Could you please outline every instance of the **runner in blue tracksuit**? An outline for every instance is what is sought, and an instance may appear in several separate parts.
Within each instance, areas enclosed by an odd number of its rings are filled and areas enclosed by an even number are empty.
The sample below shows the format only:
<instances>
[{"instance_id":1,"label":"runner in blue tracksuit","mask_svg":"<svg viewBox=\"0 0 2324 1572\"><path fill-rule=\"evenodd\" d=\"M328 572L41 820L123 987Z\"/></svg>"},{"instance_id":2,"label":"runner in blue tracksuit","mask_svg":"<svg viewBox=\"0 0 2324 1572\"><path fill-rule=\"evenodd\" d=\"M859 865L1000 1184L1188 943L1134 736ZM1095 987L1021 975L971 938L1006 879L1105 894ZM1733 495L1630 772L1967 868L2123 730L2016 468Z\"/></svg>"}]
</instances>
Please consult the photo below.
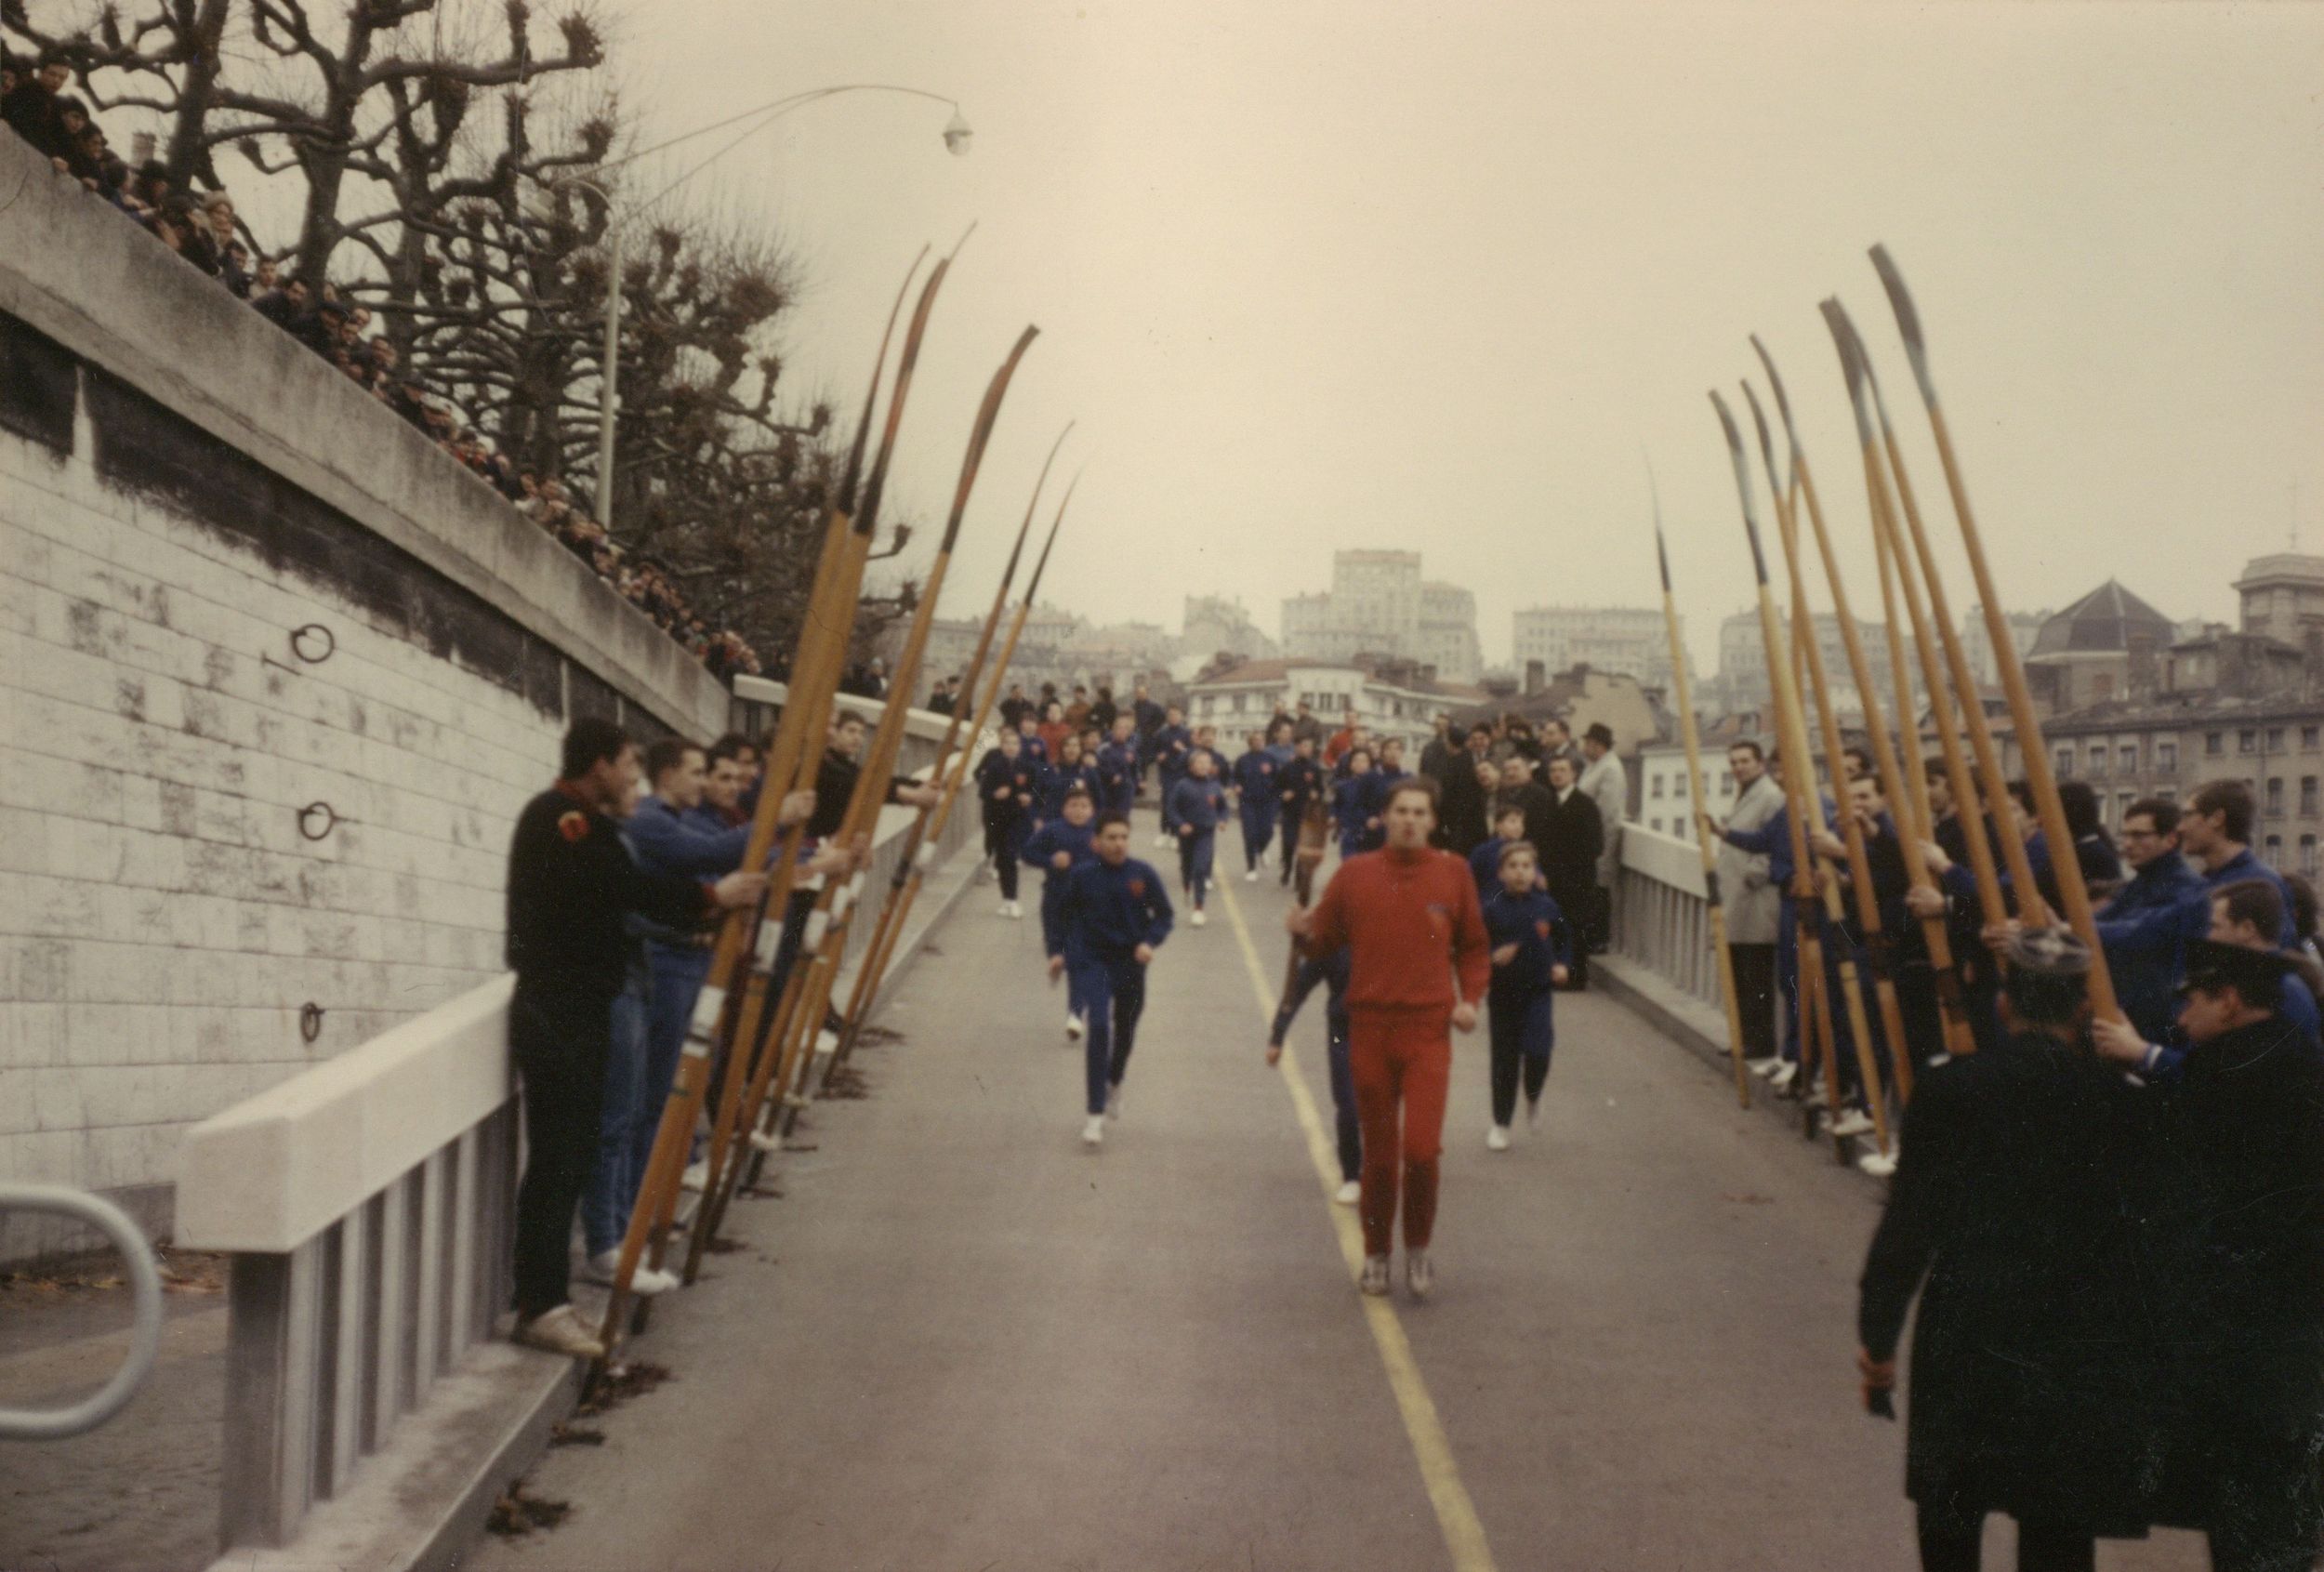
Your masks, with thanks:
<instances>
[{"instance_id":1,"label":"runner in blue tracksuit","mask_svg":"<svg viewBox=\"0 0 2324 1572\"><path fill-rule=\"evenodd\" d=\"M1079 973L1088 1019L1086 1052L1088 1117L1082 1140L1091 1147L1103 1143L1104 1117L1120 1116L1122 1082L1144 998L1147 966L1170 931L1173 914L1161 878L1150 865L1130 856L1128 816L1109 813L1098 819L1095 840L1096 859L1070 872L1060 909L1066 952L1049 962L1052 978L1070 969Z\"/></svg>"},{"instance_id":2,"label":"runner in blue tracksuit","mask_svg":"<svg viewBox=\"0 0 2324 1572\"><path fill-rule=\"evenodd\" d=\"M1206 898L1214 865L1216 831L1226 810L1225 791L1214 774L1214 755L1209 749L1196 749L1189 759L1190 773L1175 785L1169 801L1176 826L1182 883L1190 907L1190 926L1204 926Z\"/></svg>"},{"instance_id":3,"label":"runner in blue tracksuit","mask_svg":"<svg viewBox=\"0 0 2324 1572\"><path fill-rule=\"evenodd\" d=\"M1522 806L1512 805L1503 808L1494 818L1494 834L1477 847L1468 859L1476 884L1481 904L1499 886L1500 856L1506 846L1525 841L1524 829L1525 812Z\"/></svg>"},{"instance_id":4,"label":"runner in blue tracksuit","mask_svg":"<svg viewBox=\"0 0 2324 1572\"><path fill-rule=\"evenodd\" d=\"M1367 748L1360 746L1352 749L1344 761L1347 773L1332 789L1331 809L1342 860L1362 852L1368 833L1373 829L1374 804L1369 778L1372 773L1372 756Z\"/></svg>"},{"instance_id":5,"label":"runner in blue tracksuit","mask_svg":"<svg viewBox=\"0 0 2324 1572\"><path fill-rule=\"evenodd\" d=\"M1328 783L1321 765L1314 760L1315 742L1312 737L1294 739L1290 760L1283 766L1277 781L1277 794L1284 828L1284 846L1279 882L1287 889L1292 882L1299 839L1311 806L1327 796Z\"/></svg>"},{"instance_id":6,"label":"runner in blue tracksuit","mask_svg":"<svg viewBox=\"0 0 2324 1572\"><path fill-rule=\"evenodd\" d=\"M1046 869L1040 913L1046 956L1053 960L1065 955L1065 937L1063 910L1067 881L1073 870L1094 859L1094 804L1089 790L1076 786L1064 794L1054 815L1026 840L1021 855L1026 865ZM1069 1006L1066 1032L1069 1038L1080 1038L1086 1027L1087 1003L1081 995L1082 977L1068 973Z\"/></svg>"},{"instance_id":7,"label":"runner in blue tracksuit","mask_svg":"<svg viewBox=\"0 0 2324 1572\"><path fill-rule=\"evenodd\" d=\"M1014 918L1022 916L1017 899L1020 855L1037 793L1037 768L1026 759L1018 733L1002 733L996 747L988 750L976 768L975 777L982 806L985 853L994 861L1003 895L999 915Z\"/></svg>"},{"instance_id":8,"label":"runner in blue tracksuit","mask_svg":"<svg viewBox=\"0 0 2324 1572\"><path fill-rule=\"evenodd\" d=\"M1247 751L1235 761L1234 777L1247 860L1246 881L1255 881L1274 837L1278 803L1274 786L1280 765L1260 733L1252 732L1247 738Z\"/></svg>"},{"instance_id":9,"label":"runner in blue tracksuit","mask_svg":"<svg viewBox=\"0 0 2324 1572\"><path fill-rule=\"evenodd\" d=\"M1367 782L1366 799L1367 807L1366 828L1361 850L1375 851L1386 846L1385 813L1396 784L1409 775L1403 766L1403 744L1399 738L1381 741Z\"/></svg>"},{"instance_id":10,"label":"runner in blue tracksuit","mask_svg":"<svg viewBox=\"0 0 2324 1572\"><path fill-rule=\"evenodd\" d=\"M1515 840L1505 845L1499 856L1498 885L1483 905L1494 968L1488 994L1491 1054L1492 1127L1486 1143L1490 1151L1507 1149L1521 1067L1527 1103L1529 1128L1538 1129L1540 1097L1549 1072L1554 1043L1553 988L1566 980L1573 942L1565 915L1540 884L1536 851L1529 842Z\"/></svg>"},{"instance_id":11,"label":"runner in blue tracksuit","mask_svg":"<svg viewBox=\"0 0 2324 1572\"><path fill-rule=\"evenodd\" d=\"M1039 806L1035 829L1060 817L1065 798L1076 788L1089 794L1094 811L1099 773L1094 763L1085 759L1080 737L1069 733L1060 744L1060 758L1044 767L1039 777Z\"/></svg>"},{"instance_id":12,"label":"runner in blue tracksuit","mask_svg":"<svg viewBox=\"0 0 2324 1572\"><path fill-rule=\"evenodd\" d=\"M1017 729L1021 749L1026 760L1037 769L1046 768L1051 761L1049 756L1049 750L1038 733L1039 720L1036 713L1028 711L1021 718Z\"/></svg>"},{"instance_id":13,"label":"runner in blue tracksuit","mask_svg":"<svg viewBox=\"0 0 2324 1572\"><path fill-rule=\"evenodd\" d=\"M1166 721L1149 739L1146 757L1157 769L1160 797L1161 833L1156 841L1157 847L1173 841L1176 826L1170 804L1172 789L1185 773L1185 760L1194 746L1193 735L1183 723L1182 711L1173 705L1166 710Z\"/></svg>"},{"instance_id":14,"label":"runner in blue tracksuit","mask_svg":"<svg viewBox=\"0 0 2324 1572\"><path fill-rule=\"evenodd\" d=\"M1097 759L1099 776L1098 812L1128 814L1131 811L1140 781L1142 764L1133 719L1125 713L1115 718L1110 740L1100 749Z\"/></svg>"},{"instance_id":15,"label":"runner in blue tracksuit","mask_svg":"<svg viewBox=\"0 0 2324 1572\"><path fill-rule=\"evenodd\" d=\"M1291 1022L1318 984L1326 986L1328 1069L1336 1116L1336 1145L1343 1181L1334 1198L1341 1205L1354 1206L1360 1196L1361 1131L1350 1061L1351 1024L1347 1003L1352 964L1352 950L1343 946L1320 960L1302 956L1290 987L1274 1015L1267 1048L1267 1063L1276 1065Z\"/></svg>"}]
</instances>

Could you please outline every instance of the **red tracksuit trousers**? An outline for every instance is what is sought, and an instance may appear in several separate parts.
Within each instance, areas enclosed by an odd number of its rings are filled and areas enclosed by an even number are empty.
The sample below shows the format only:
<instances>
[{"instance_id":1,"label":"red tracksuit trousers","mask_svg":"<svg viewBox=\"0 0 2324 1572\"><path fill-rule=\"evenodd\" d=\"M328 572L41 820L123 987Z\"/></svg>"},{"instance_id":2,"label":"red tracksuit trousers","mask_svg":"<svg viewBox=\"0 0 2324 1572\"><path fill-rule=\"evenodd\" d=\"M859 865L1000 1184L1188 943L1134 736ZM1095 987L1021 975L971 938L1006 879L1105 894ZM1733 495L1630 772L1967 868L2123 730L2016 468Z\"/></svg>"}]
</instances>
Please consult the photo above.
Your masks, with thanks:
<instances>
[{"instance_id":1,"label":"red tracksuit trousers","mask_svg":"<svg viewBox=\"0 0 2324 1572\"><path fill-rule=\"evenodd\" d=\"M1439 1008L1351 1011L1350 1062L1362 1132L1359 1212L1367 1256L1389 1254L1402 1182L1405 1243L1408 1251L1429 1247L1436 1208L1443 1122L1448 1094L1451 1057L1448 1011Z\"/></svg>"}]
</instances>

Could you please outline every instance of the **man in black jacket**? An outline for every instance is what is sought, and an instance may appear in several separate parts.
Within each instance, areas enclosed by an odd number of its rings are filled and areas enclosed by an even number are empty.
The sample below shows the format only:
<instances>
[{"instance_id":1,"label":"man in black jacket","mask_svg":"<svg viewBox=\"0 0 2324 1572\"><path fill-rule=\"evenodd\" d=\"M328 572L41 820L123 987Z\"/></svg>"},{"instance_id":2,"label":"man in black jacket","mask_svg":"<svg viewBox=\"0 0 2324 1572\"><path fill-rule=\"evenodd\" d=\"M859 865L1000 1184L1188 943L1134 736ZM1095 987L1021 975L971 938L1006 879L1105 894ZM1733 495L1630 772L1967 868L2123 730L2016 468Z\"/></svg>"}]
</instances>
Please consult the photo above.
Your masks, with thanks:
<instances>
[{"instance_id":1,"label":"man in black jacket","mask_svg":"<svg viewBox=\"0 0 2324 1572\"><path fill-rule=\"evenodd\" d=\"M602 1348L568 1302L570 1242L576 1208L596 1157L614 1000L624 985L629 947L624 918L632 911L673 927L689 927L712 909L747 906L764 892L764 874L734 872L711 884L640 872L629 856L614 822L638 786L639 749L618 725L601 719L576 720L564 738L561 778L524 807L515 826L508 872L506 955L517 979L509 1016L509 1048L523 1081L527 1158L517 1198L514 1258L518 1341L578 1357L601 1357Z\"/></svg>"},{"instance_id":2,"label":"man in black jacket","mask_svg":"<svg viewBox=\"0 0 2324 1572\"><path fill-rule=\"evenodd\" d=\"M1990 1049L1929 1069L1906 1112L1898 1169L1860 1281L1858 1363L1868 1407L1885 1414L1908 1307L1917 1293L1906 1490L1917 1507L1921 1565L1930 1572L1975 1572L1983 1518L1999 1511L2017 1518L2020 1571L2089 1572L2094 1535L2143 1533L2145 1469L2152 1455L2145 1328L2135 1308L2153 1295L2138 1279L2131 1184L2146 1165L2135 1139L2141 1096L2083 1048L2090 951L2064 927L2017 933L2009 948L2003 1035Z\"/></svg>"},{"instance_id":3,"label":"man in black jacket","mask_svg":"<svg viewBox=\"0 0 2324 1572\"><path fill-rule=\"evenodd\" d=\"M1570 755L1560 753L1549 758L1547 799L1528 813L1526 839L1534 843L1549 893L1567 914L1590 912L1597 887L1597 862L1604 846L1604 828L1596 803L1577 786L1578 765ZM1589 971L1586 946L1578 946L1568 968L1570 988L1578 992L1587 986Z\"/></svg>"},{"instance_id":4,"label":"man in black jacket","mask_svg":"<svg viewBox=\"0 0 2324 1572\"><path fill-rule=\"evenodd\" d=\"M2175 1077L2158 1089L2162 1130L2153 1248L2159 1288L2146 1297L2169 1309L2163 1364L2162 1481L2155 1521L2205 1529L2220 1572L2290 1572L2313 1566L2324 1521L2318 1459L2324 1456L2324 1069L2276 1014L2290 962L2278 953L2203 940L2190 946L2180 1024L2191 1046Z\"/></svg>"}]
</instances>

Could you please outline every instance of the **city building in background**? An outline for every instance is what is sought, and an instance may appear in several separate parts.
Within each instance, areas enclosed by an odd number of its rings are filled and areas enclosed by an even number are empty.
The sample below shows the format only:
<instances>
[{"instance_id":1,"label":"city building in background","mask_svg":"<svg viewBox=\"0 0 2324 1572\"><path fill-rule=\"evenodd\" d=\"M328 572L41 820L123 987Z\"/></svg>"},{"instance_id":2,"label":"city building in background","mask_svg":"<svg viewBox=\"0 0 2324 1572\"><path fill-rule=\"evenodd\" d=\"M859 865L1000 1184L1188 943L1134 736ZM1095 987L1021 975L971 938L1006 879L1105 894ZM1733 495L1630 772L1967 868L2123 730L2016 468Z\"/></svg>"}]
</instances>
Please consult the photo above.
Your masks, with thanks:
<instances>
[{"instance_id":1,"label":"city building in background","mask_svg":"<svg viewBox=\"0 0 2324 1572\"><path fill-rule=\"evenodd\" d=\"M1540 606L1518 611L1512 616L1512 662L1521 670L1536 660L1549 672L1563 672L1578 666L1630 675L1646 686L1669 690L1672 682L1669 633L1660 609Z\"/></svg>"},{"instance_id":2,"label":"city building in background","mask_svg":"<svg viewBox=\"0 0 2324 1572\"><path fill-rule=\"evenodd\" d=\"M1334 553L1332 587L1328 591L1293 596L1282 601L1282 652L1286 658L1349 662L1360 655L1380 655L1419 662L1434 669L1440 680L1473 684L1482 674L1483 663L1473 593L1458 586L1423 580L1420 553L1391 550L1343 550Z\"/></svg>"},{"instance_id":3,"label":"city building in background","mask_svg":"<svg viewBox=\"0 0 2324 1572\"><path fill-rule=\"evenodd\" d=\"M1214 724L1227 739L1263 727L1278 709L1290 714L1304 702L1327 727L1336 728L1351 709L1361 726L1380 736L1402 738L1407 745L1409 769L1433 733L1435 717L1475 706L1486 694L1471 685L1445 683L1427 674L1419 662L1393 657L1341 662L1287 657L1230 663L1186 684L1189 724Z\"/></svg>"}]
</instances>

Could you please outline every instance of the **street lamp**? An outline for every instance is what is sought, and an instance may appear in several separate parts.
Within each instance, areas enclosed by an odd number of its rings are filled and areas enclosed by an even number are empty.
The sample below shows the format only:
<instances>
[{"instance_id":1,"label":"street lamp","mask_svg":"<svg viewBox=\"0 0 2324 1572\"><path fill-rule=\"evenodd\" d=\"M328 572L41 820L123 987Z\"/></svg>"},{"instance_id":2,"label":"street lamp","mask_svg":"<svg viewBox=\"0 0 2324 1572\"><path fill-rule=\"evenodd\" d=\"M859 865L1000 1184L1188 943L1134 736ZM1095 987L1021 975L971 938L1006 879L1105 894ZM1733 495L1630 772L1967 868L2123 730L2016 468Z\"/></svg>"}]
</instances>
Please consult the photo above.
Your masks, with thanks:
<instances>
[{"instance_id":1,"label":"street lamp","mask_svg":"<svg viewBox=\"0 0 2324 1572\"><path fill-rule=\"evenodd\" d=\"M587 178L566 177L549 182L550 190L567 186L588 190L605 203L608 213L608 276L601 383L599 452L595 478L595 513L598 523L610 531L616 423L619 332L623 300L623 253L627 225L680 186L775 121L805 105L845 93L880 92L903 94L948 104L954 112L941 135L947 150L957 158L969 153L973 134L956 100L919 89L886 84L843 84L791 94L642 150L599 167L599 178L642 158L747 120L757 122L625 215L614 215L613 198L603 185Z\"/></svg>"}]
</instances>

